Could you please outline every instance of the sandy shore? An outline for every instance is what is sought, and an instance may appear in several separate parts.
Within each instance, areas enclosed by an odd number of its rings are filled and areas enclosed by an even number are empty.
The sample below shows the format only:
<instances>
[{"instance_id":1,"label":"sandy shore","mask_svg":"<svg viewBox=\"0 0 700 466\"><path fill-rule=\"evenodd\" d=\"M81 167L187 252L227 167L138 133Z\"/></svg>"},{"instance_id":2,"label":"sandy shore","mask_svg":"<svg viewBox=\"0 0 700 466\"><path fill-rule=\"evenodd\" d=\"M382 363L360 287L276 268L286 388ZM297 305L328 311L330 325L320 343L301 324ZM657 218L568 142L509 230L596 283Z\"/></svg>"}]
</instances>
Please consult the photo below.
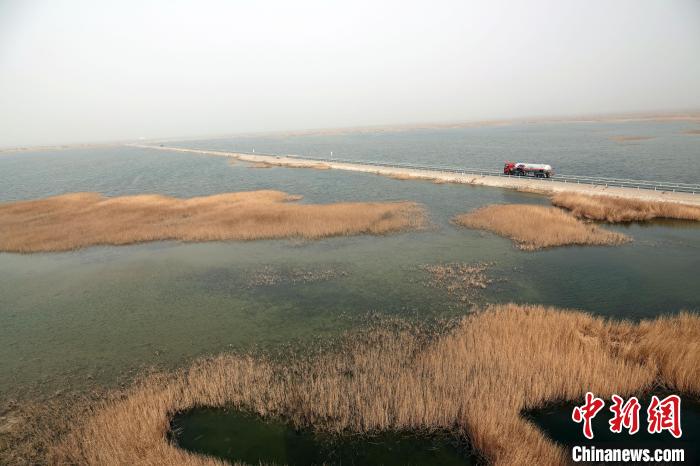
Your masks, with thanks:
<instances>
[{"instance_id":1,"label":"sandy shore","mask_svg":"<svg viewBox=\"0 0 700 466\"><path fill-rule=\"evenodd\" d=\"M422 179L435 181L502 188L545 194L564 192L572 192L596 195L604 195L635 199L676 202L692 205L700 205L700 194L684 193L665 191L596 185L516 177L502 177L485 175L461 174L439 171L376 166L357 163L332 162L326 161L322 162L295 157L256 155L231 152L146 145L131 145L136 147L214 156L231 157L244 161L255 163L262 163L299 168L302 164L307 168L324 168L369 173L404 179Z\"/></svg>"}]
</instances>

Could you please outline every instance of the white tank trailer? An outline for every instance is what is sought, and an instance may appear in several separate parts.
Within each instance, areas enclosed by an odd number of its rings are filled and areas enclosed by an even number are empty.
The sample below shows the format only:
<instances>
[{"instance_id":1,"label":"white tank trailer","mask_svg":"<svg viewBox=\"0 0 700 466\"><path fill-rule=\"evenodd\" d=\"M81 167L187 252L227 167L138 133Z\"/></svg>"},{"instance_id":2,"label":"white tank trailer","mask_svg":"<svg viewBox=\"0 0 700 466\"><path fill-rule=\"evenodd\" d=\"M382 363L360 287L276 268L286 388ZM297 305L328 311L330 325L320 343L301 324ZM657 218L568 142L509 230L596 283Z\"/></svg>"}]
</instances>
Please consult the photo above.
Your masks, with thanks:
<instances>
[{"instance_id":1,"label":"white tank trailer","mask_svg":"<svg viewBox=\"0 0 700 466\"><path fill-rule=\"evenodd\" d=\"M506 161L504 167L503 173L506 175L519 176L531 176L543 178L549 178L555 174L551 166L552 165L544 164L526 163L520 162L510 162Z\"/></svg>"}]
</instances>

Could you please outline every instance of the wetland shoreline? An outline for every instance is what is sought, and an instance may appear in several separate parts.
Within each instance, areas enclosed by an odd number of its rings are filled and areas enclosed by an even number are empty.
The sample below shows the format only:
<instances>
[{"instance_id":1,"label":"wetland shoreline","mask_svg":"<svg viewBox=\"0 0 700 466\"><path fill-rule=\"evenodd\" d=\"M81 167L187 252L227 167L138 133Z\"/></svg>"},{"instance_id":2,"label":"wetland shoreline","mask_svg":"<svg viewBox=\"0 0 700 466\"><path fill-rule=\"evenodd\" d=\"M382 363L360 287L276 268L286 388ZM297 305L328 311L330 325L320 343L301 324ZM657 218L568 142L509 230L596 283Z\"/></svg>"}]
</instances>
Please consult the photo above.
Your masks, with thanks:
<instances>
[{"instance_id":1,"label":"wetland shoreline","mask_svg":"<svg viewBox=\"0 0 700 466\"><path fill-rule=\"evenodd\" d=\"M434 170L412 169L369 165L358 163L319 161L298 157L263 155L199 149L192 149L169 146L159 146L134 144L130 147L234 158L248 162L295 168L307 168L330 169L369 173L401 179L429 180L441 183L453 183L502 188L550 195L563 192L616 197L652 201L665 201L696 206L700 206L700 198L698 194L619 187L569 183L558 181L547 181L545 187L542 180L524 177L510 177L506 178L487 175L459 174Z\"/></svg>"},{"instance_id":2,"label":"wetland shoreline","mask_svg":"<svg viewBox=\"0 0 700 466\"><path fill-rule=\"evenodd\" d=\"M606 398L613 394L641 394L658 385L691 397L700 393L699 352L695 351L700 330L698 314L685 313L637 322L604 320L586 313L535 306L508 304L489 307L433 333L419 327L386 325L346 335L336 347L284 362L248 354L223 354L196 362L188 368L150 377L98 406L76 424L69 435L49 447L50 463L122 464L136 461L145 464L216 464L209 458L186 452L167 441L172 414L196 407L230 407L268 418L286 419L298 428L308 427L320 432L368 434L391 430L450 431L466 440L493 465L538 464L566 464L567 452L521 415L524 410L533 409L552 401L579 399L588 390Z\"/></svg>"},{"instance_id":3,"label":"wetland shoreline","mask_svg":"<svg viewBox=\"0 0 700 466\"><path fill-rule=\"evenodd\" d=\"M93 421L96 412L120 402L144 386L140 373L118 385L114 376L157 360L160 380L193 370L191 357L210 354L209 362L250 355L263 364L253 345L263 344L272 351L283 350L289 340L312 352L309 333L324 341L363 322L344 318L372 309L409 319L429 315L453 317L471 311L472 301L538 303L563 309L586 309L614 319L610 328L583 319L571 347L614 352L627 348L623 324L616 325L618 316L636 319L686 309L698 309L692 281L696 267L692 252L697 248L697 224L670 228L655 223L609 226L636 239L632 248L569 248L524 255L493 234L452 228L454 215L491 205L548 204L546 197L501 189L449 189L429 183L401 183L369 173L317 172L296 160L296 167L312 170L249 170L235 158L200 158L187 155L137 151L112 157L128 169L161 175L172 170L175 183L136 181L132 187L104 191L110 201L128 199L135 193L164 193L166 202L186 203L199 196L214 197L234 189L248 192L273 187L285 193L307 194L309 205L336 205L344 202L407 199L418 202L438 228L408 234L337 238L327 241L218 242L90 248L67 254L2 254L7 275L1 295L11 306L4 315L8 360L23 378L6 385L23 389L40 374L46 373L45 390L52 390L73 377L95 380L80 386L81 393L114 388L96 401L87 400L83 411L49 436L41 447L24 449L1 429L5 426L25 429L21 397L6 414L0 405L0 451L3 443L13 450L0 452L0 464L27 464L21 459L36 455L36 464L51 463L42 456L49 448L54 452L66 429L80 429ZM407 367L450 371L450 365L493 368L490 377L515 383L515 390L502 393L508 403L538 394L517 384L522 374L504 358L470 360L444 355L420 344L416 357L426 364L410 361L393 371L390 361L383 361L400 397L405 386L398 382L416 380ZM495 464L515 464L518 452L493 441L493 432L517 419L509 414L497 425L475 426L467 418L486 419L475 403L457 417L465 443L482 445L482 451L496 451ZM449 350L448 337L456 341L479 330L500 344L527 346L529 341L510 339L506 324L474 318L474 332L433 335L446 338L440 348ZM662 354L638 326L629 334L635 345L643 338L646 353L625 359L620 365L639 363L643 375L651 369L639 361L654 359L671 373L677 353ZM350 373L335 365L315 379L324 383L351 382L355 376L371 383L376 358ZM484 385L477 379L451 380L448 373L444 388L484 395ZM598 221L617 223L606 207L605 217L587 209L575 212L562 206L561 211L590 225ZM386 341L365 339L357 344L357 357L391 347L394 336L385 332ZM405 422L411 401L396 398L388 420ZM240 402L247 411L257 413L271 387L251 394L251 404ZM107 440L99 436L85 437L85 455L93 455ZM696 346L674 336L668 338L690 357L696 355ZM70 183L71 191L103 192L100 184ZM274 374L304 375L287 370L312 367L274 365ZM305 403L297 411L266 415L283 419L305 415ZM543 323L543 329L558 329L563 320L554 314ZM667 326L697 329L697 320L676 320ZM369 404L385 396L379 389L360 399ZM453 409L462 393L453 391L444 409ZM323 421L301 423L312 430L330 428ZM43 430L30 424L27 437L41 438ZM417 409L429 412L437 403L422 400ZM648 217L643 206L631 210L642 222ZM420 431L423 413L419 411L410 427ZM63 406L53 409L49 399L49 415L63 416ZM652 384L667 383L671 376L657 374ZM367 192L357 195L358 178L366 182ZM697 380L697 372L682 375L678 367L679 379ZM426 382L428 393L442 393L440 387ZM353 423L375 416L370 409L367 417L358 413ZM26 195L27 199L48 199L45 193ZM321 418L327 404L310 410ZM202 374L202 379L218 377L215 371ZM483 267L494 262L500 265L492 270ZM279 199L283 207L297 204ZM85 350L72 349L77 340ZM131 463L144 459L133 453ZM31 349L44 341L51 345ZM521 437L538 435L528 430ZM228 161L239 165L227 170ZM580 390L572 383L566 390ZM194 463L206 461L198 455ZM651 270L643 276L638 269Z\"/></svg>"}]
</instances>

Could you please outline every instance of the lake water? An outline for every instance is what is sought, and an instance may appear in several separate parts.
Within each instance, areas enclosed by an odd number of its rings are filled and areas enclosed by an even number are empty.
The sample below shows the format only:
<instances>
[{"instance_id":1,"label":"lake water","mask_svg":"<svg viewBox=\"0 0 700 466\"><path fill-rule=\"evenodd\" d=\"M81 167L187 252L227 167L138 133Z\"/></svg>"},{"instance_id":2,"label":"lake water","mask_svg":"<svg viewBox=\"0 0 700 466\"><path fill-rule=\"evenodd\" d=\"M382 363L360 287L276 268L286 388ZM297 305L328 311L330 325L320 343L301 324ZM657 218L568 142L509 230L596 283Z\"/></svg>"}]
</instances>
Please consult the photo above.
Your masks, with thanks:
<instances>
[{"instance_id":1,"label":"lake water","mask_svg":"<svg viewBox=\"0 0 700 466\"><path fill-rule=\"evenodd\" d=\"M700 225L686 222L662 222L608 227L629 234L635 241L619 247L569 247L537 252L519 252L508 239L451 225L450 217L490 203L548 204L546 197L501 189L397 180L368 174L283 168L256 169L221 158L125 147L0 154L0 202L28 199L79 191L96 191L109 196L149 193L186 197L245 190L274 189L305 196L301 202L322 203L341 201L412 200L426 205L432 227L422 231L376 237L364 236L308 241L213 242L197 244L162 242L120 247L95 247L72 252L24 255L0 253L0 393L3 397L28 396L97 385L110 386L146 366L177 367L199 355L257 347L274 348L284 343L331 337L361 324L369 314L392 315L416 320L462 315L470 309L443 290L426 286L429 278L422 265L453 262L493 264L487 273L495 282L475 298L476 303L499 302L537 303L579 309L610 317L638 319L687 310L700 310L700 295L697 291L700 262ZM700 137L679 134L685 123L589 124L579 123L348 135L234 139L172 143L190 147L320 155L330 152L346 158L499 167L505 158L550 162L560 171L700 183ZM281 281L270 286L251 283L251 276L272 271L283 277L291 270L335 272L328 280L312 282ZM620 144L609 140L610 135L645 135L655 139Z\"/></svg>"},{"instance_id":2,"label":"lake water","mask_svg":"<svg viewBox=\"0 0 700 466\"><path fill-rule=\"evenodd\" d=\"M443 433L419 435L414 433L386 432L367 437L325 434L296 429L279 420L264 420L256 416L225 409L198 408L175 416L172 422L173 440L181 447L194 452L206 454L233 462L240 461L249 464L268 463L295 466L305 465L420 466L440 465L447 466L469 466L477 462L453 436Z\"/></svg>"},{"instance_id":3,"label":"lake water","mask_svg":"<svg viewBox=\"0 0 700 466\"><path fill-rule=\"evenodd\" d=\"M363 160L501 170L505 160L551 164L557 173L572 175L582 175L686 183L700 183L700 136L683 133L698 125L685 122L627 122L605 123L578 122L570 123L528 124L445 129L431 129L391 132L269 137L245 137L175 142L167 143L184 147L276 154L290 154L321 157L329 157L332 151L334 157L359 161ZM618 142L613 138L621 136L644 137L649 139Z\"/></svg>"}]
</instances>

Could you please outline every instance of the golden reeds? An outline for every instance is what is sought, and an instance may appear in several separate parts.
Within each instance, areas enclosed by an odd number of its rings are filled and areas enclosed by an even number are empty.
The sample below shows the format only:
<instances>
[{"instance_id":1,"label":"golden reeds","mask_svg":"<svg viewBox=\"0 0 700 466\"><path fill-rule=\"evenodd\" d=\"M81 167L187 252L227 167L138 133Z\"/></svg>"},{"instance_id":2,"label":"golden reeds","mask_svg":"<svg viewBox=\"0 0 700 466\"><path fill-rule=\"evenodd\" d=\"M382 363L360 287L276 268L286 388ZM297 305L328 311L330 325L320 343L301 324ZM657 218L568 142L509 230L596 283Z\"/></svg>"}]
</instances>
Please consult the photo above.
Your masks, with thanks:
<instances>
[{"instance_id":1,"label":"golden reeds","mask_svg":"<svg viewBox=\"0 0 700 466\"><path fill-rule=\"evenodd\" d=\"M608 231L597 226L585 223L577 219L573 216L557 208L536 205L514 204L506 205L490 205L465 214L458 215L452 220L457 224L470 228L486 230L512 239L521 250L535 250L545 248L568 245L617 245L629 241L628 237L620 233Z\"/></svg>"},{"instance_id":2,"label":"golden reeds","mask_svg":"<svg viewBox=\"0 0 700 466\"><path fill-rule=\"evenodd\" d=\"M381 176L385 176L396 180L407 181L405 180L424 181L430 181L436 184L443 184L450 183L451 181L439 177L439 175L434 175L417 173L405 172L400 172L389 174L379 171L376 173Z\"/></svg>"},{"instance_id":3,"label":"golden reeds","mask_svg":"<svg viewBox=\"0 0 700 466\"><path fill-rule=\"evenodd\" d=\"M472 264L462 263L449 263L445 264L436 264L424 265L420 268L426 272L431 276L425 285L446 290L448 294L456 298L463 303L468 303L472 304L479 291L488 287L494 281L488 277L486 272L494 264L488 263L476 263Z\"/></svg>"},{"instance_id":4,"label":"golden reeds","mask_svg":"<svg viewBox=\"0 0 700 466\"><path fill-rule=\"evenodd\" d=\"M391 429L435 430L443 428L467 439L494 465L565 464L567 453L521 416L521 411L534 409L552 401L580 399L588 390L606 399L613 394L639 395L657 384L690 394L700 394L700 316L685 314L640 323L614 322L582 313L538 306L497 305L464 318L440 337L403 327L380 327L365 333L352 333L334 351L321 351L311 358L282 362L248 356L226 354L196 362L190 368L173 374L151 377L120 396L95 408L94 415L84 418L66 438L49 450L51 462L92 465L143 464L147 465L168 464L195 465L220 463L212 459L183 451L166 440L171 415L198 406L228 406L253 412L263 416L282 416L299 426L334 432L368 432Z\"/></svg>"},{"instance_id":5,"label":"golden reeds","mask_svg":"<svg viewBox=\"0 0 700 466\"><path fill-rule=\"evenodd\" d=\"M249 274L249 278L246 285L250 288L274 286L282 284L304 284L332 280L349 275L346 271L334 268L312 269L288 268L284 269L274 268L270 266L266 266Z\"/></svg>"},{"instance_id":6,"label":"golden reeds","mask_svg":"<svg viewBox=\"0 0 700 466\"><path fill-rule=\"evenodd\" d=\"M328 164L320 162L306 161L293 161L287 160L276 162L277 161L266 160L268 161L253 162L248 166L251 168L271 168L277 166L277 167L296 168L308 168L320 170L327 170L331 168Z\"/></svg>"},{"instance_id":7,"label":"golden reeds","mask_svg":"<svg viewBox=\"0 0 700 466\"><path fill-rule=\"evenodd\" d=\"M407 173L396 173L394 174L389 175L389 179L390 178L397 180L403 180L401 181L408 180L412 180L417 178Z\"/></svg>"},{"instance_id":8,"label":"golden reeds","mask_svg":"<svg viewBox=\"0 0 700 466\"><path fill-rule=\"evenodd\" d=\"M575 193L563 192L552 195L551 200L553 205L569 210L576 217L613 223L620 222L645 221L657 218L661 218L700 221L700 206L694 206L672 202L641 200L599 195L588 195Z\"/></svg>"},{"instance_id":9,"label":"golden reeds","mask_svg":"<svg viewBox=\"0 0 700 466\"><path fill-rule=\"evenodd\" d=\"M621 143L634 141L638 141L654 139L654 137L650 136L637 136L633 135L629 136L621 135L617 135L619 136L611 136L610 139L616 142Z\"/></svg>"},{"instance_id":10,"label":"golden reeds","mask_svg":"<svg viewBox=\"0 0 700 466\"><path fill-rule=\"evenodd\" d=\"M290 202L301 198L276 191L252 191L183 199L154 195L142 195L107 198L95 193L76 193L36 200L0 204L0 251L24 253L46 251L64 251L94 245L120 245L147 241L170 240L195 241L247 240L285 238L297 237L311 239L342 235L367 234L382 234L420 227L424 224L424 210L413 202L376 202L321 204L295 204Z\"/></svg>"},{"instance_id":11,"label":"golden reeds","mask_svg":"<svg viewBox=\"0 0 700 466\"><path fill-rule=\"evenodd\" d=\"M249 168L257 168L262 169L271 168L274 166L265 162L251 162L246 166Z\"/></svg>"}]
</instances>

